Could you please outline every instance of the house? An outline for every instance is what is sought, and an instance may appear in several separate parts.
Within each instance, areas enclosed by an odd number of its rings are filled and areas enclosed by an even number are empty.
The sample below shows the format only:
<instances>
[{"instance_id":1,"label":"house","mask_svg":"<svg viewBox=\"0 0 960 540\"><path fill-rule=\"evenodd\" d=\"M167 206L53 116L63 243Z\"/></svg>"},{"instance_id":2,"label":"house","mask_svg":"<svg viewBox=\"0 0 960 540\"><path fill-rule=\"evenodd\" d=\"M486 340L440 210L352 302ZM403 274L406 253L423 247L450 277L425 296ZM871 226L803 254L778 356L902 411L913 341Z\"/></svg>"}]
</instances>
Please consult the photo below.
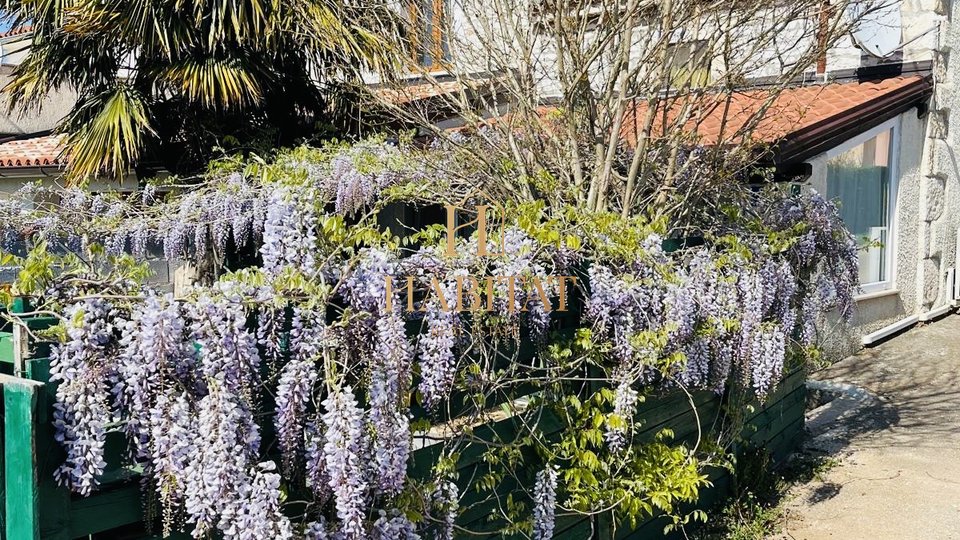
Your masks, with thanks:
<instances>
[{"instance_id":1,"label":"house","mask_svg":"<svg viewBox=\"0 0 960 540\"><path fill-rule=\"evenodd\" d=\"M76 101L76 95L68 89L47 96L39 110L11 112L0 116L0 193L11 193L17 190L23 182L57 177L65 163L60 155L61 136L50 134L54 127L65 116ZM33 35L31 26L23 26L0 33L0 85L4 86L12 80L12 71L27 56ZM9 107L9 98L0 95L0 106L5 113Z\"/></svg>"},{"instance_id":2,"label":"house","mask_svg":"<svg viewBox=\"0 0 960 540\"><path fill-rule=\"evenodd\" d=\"M806 66L796 52L816 46L823 13L794 11L779 23L780 10L790 10L793 3L773 3L757 12L774 30L761 45L753 22L725 21L696 20L689 30L669 36L668 56L687 68L668 76L683 78L691 88L728 75L730 63L737 62L740 88L727 93L720 104L701 94L687 127L708 143L722 144L724 137L738 137L740 125L760 112L763 116L751 135L773 145L772 162L798 185L840 200L842 214L851 230L865 241L860 263L863 287L853 328L830 324L823 329L833 356L842 356L913 324L951 311L960 295L958 264L960 216L960 163L956 151L960 129L960 108L955 104L960 62L951 61L951 51L960 45L960 0L906 0L892 3L899 26L885 32L897 45L892 53L879 57L861 40L846 36L824 49L815 61ZM443 108L444 98L479 98L490 105L487 116L499 116L512 105L498 98L498 84L530 84L544 104L556 99L564 78L554 43L536 38L535 25L559 22L545 7L552 3L509 0L407 0L401 9L409 23L409 55L418 69L401 88L383 86L376 91L397 106L425 110L443 128L459 125L453 108ZM54 177L65 163L49 130L72 103L69 92L52 97L39 116L2 120L0 131L8 140L0 141L0 192L30 178ZM0 76L21 59L29 28L0 36ZM634 142L645 100L632 97L618 131L626 144ZM765 87L791 73L791 84L765 109ZM597 61L597 70L588 76L591 89L608 84L605 61ZM589 12L591 24L604 25L600 1L576 4ZM656 31L637 21L638 49L642 37ZM728 41L728 55L717 54L716 36ZM532 51L530 59L510 55L515 50ZM372 74L370 83L381 84Z\"/></svg>"},{"instance_id":3,"label":"house","mask_svg":"<svg viewBox=\"0 0 960 540\"><path fill-rule=\"evenodd\" d=\"M739 62L740 87L711 104L709 96L691 92L698 101L686 127L707 144L723 144L724 138L741 136L739 125L759 112L762 117L750 134L772 145L771 162L797 185L840 200L843 220L864 245L860 260L861 293L857 298L858 310L852 327L830 324L822 328L829 355L837 359L909 326L954 311L960 296L960 159L956 153L960 136L960 107L955 103L960 74L960 62L951 60L952 51L960 47L960 0L908 0L885 3L874 36L864 35L865 25L855 27L806 66L796 52L818 44L824 11L798 9L778 23L779 11L792 9L788 2L753 9L776 30L762 41L752 20L718 31L723 21L692 20L690 29L671 35L667 55L692 68L668 76L686 76L687 88L726 76L730 62ZM426 99L457 98L464 82L485 81L508 72L534 86L543 103L549 103L561 93L563 66L558 65L557 44L530 30L538 24L562 24L546 7L555 4L483 0L412 0L408 16L412 26L412 52L422 69L408 86ZM597 0L563 4L572 9L595 10L578 36L588 40L614 4ZM646 99L632 98L619 132L626 143L634 143ZM764 88L792 73L791 83L766 110ZM598 60L588 78L593 92L608 83L605 62ZM714 42L719 37L738 58L717 54ZM656 32L656 26L639 21L634 35ZM879 55L875 49L893 38L893 51ZM505 111L497 103L486 113L494 118ZM455 119L434 119L451 126Z\"/></svg>"},{"instance_id":4,"label":"house","mask_svg":"<svg viewBox=\"0 0 960 540\"><path fill-rule=\"evenodd\" d=\"M39 180L48 185L60 179L69 159L62 151L63 135L52 133L56 126L71 110L77 99L76 92L66 86L47 94L37 109L9 111L9 97L0 93L0 195L12 193L21 187L23 183ZM0 88L4 87L12 80L14 68L26 57L33 38L33 29L29 26L23 26L0 33ZM90 189L130 191L137 188L136 175L132 173L122 182L94 180Z\"/></svg>"}]
</instances>

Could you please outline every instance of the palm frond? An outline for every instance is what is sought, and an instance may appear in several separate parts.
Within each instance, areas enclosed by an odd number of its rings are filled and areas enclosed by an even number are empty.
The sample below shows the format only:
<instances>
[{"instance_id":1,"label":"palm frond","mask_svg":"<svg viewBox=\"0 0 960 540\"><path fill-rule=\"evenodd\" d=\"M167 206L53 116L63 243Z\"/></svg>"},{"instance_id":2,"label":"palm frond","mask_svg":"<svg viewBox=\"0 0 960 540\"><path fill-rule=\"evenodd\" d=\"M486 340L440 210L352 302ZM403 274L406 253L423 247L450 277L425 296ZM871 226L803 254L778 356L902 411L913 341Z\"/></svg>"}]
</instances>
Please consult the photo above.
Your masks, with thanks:
<instances>
[{"instance_id":1,"label":"palm frond","mask_svg":"<svg viewBox=\"0 0 960 540\"><path fill-rule=\"evenodd\" d=\"M142 148L153 123L172 139L149 139L156 143L189 145L197 155L212 146L209 141L232 133L283 132L282 137L301 137L326 111L331 83L358 81L365 70L387 71L396 67L392 61L396 15L386 8L388 0L355 1L351 0L6 0L13 18L34 24L33 42L27 59L14 69L13 80L5 89L13 107L38 106L51 91L68 88L82 97L58 129L69 134L73 177L107 172L121 176L135 159L147 154L163 161L164 153ZM189 129L169 130L179 117L196 121ZM172 112L183 106L185 115Z\"/></svg>"},{"instance_id":2,"label":"palm frond","mask_svg":"<svg viewBox=\"0 0 960 540\"><path fill-rule=\"evenodd\" d=\"M199 61L185 60L165 67L157 74L161 84L167 84L178 94L193 102L201 104L205 107L226 109L254 105L261 99L262 93L256 74L237 60L204 59Z\"/></svg>"},{"instance_id":3,"label":"palm frond","mask_svg":"<svg viewBox=\"0 0 960 540\"><path fill-rule=\"evenodd\" d=\"M69 178L74 181L106 173L121 179L140 155L144 138L152 133L145 103L139 94L127 85L119 85L82 102L67 119L68 135L64 151L69 155Z\"/></svg>"}]
</instances>

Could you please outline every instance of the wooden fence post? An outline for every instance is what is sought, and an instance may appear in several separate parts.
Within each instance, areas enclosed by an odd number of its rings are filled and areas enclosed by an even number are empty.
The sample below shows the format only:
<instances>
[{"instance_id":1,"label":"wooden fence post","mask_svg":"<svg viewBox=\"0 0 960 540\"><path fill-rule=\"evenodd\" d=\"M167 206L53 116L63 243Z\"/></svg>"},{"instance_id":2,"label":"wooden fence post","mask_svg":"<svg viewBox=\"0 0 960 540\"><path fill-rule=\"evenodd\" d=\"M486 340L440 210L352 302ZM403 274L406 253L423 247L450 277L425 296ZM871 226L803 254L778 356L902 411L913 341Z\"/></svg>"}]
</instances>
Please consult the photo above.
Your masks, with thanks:
<instances>
[{"instance_id":1,"label":"wooden fence post","mask_svg":"<svg viewBox=\"0 0 960 540\"><path fill-rule=\"evenodd\" d=\"M17 377L27 377L26 370L26 361L29 355L29 334L26 327L20 324L14 324L12 328L14 375Z\"/></svg>"},{"instance_id":2,"label":"wooden fence post","mask_svg":"<svg viewBox=\"0 0 960 540\"><path fill-rule=\"evenodd\" d=\"M39 540L38 489L36 444L38 397L44 385L38 382L4 375L0 375L0 385L3 391L4 417L3 425L4 437L4 467L6 530L6 538L20 540Z\"/></svg>"}]
</instances>

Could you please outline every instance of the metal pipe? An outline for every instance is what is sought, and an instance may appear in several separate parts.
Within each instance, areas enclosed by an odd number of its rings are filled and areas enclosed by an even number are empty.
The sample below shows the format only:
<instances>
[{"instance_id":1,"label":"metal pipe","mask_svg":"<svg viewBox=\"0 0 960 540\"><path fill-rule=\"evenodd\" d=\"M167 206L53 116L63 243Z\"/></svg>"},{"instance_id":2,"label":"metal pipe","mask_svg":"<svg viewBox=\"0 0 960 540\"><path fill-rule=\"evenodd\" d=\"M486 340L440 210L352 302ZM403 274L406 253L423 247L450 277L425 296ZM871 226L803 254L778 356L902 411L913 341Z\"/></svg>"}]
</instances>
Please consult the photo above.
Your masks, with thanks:
<instances>
[{"instance_id":1,"label":"metal pipe","mask_svg":"<svg viewBox=\"0 0 960 540\"><path fill-rule=\"evenodd\" d=\"M919 317L919 321L924 322L928 322L937 318L941 316L945 315L954 309L953 303L952 302L945 305L922 314Z\"/></svg>"},{"instance_id":2,"label":"metal pipe","mask_svg":"<svg viewBox=\"0 0 960 540\"><path fill-rule=\"evenodd\" d=\"M875 344L880 341L917 323L920 319L920 315L912 315L862 337L862 345L867 346Z\"/></svg>"}]
</instances>

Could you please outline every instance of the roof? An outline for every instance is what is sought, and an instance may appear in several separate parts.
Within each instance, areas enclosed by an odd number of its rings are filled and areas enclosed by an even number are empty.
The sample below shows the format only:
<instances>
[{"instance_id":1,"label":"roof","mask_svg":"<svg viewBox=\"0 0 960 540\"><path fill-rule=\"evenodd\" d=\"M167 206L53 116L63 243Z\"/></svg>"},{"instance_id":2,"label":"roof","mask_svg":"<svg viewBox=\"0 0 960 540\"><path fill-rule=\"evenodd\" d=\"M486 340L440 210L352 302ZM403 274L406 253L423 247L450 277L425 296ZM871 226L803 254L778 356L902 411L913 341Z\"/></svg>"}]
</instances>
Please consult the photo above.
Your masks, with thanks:
<instances>
[{"instance_id":1,"label":"roof","mask_svg":"<svg viewBox=\"0 0 960 540\"><path fill-rule=\"evenodd\" d=\"M657 135L657 125L673 128L680 122L682 113L688 112L689 118L684 124L684 129L704 145L738 144L747 139L776 146L777 162L802 160L830 148L899 114L927 99L932 94L932 84L928 77L918 75L863 82L835 82L826 84L788 88L779 92L761 89L693 97L670 98L668 103L659 105L652 132ZM622 138L631 146L636 145L639 128L644 125L649 108L646 102L636 101L628 110L621 131Z\"/></svg>"},{"instance_id":2,"label":"roof","mask_svg":"<svg viewBox=\"0 0 960 540\"><path fill-rule=\"evenodd\" d=\"M15 168L53 166L66 166L67 160L61 156L65 136L61 134L47 135L23 139L11 140L0 144L0 168Z\"/></svg>"},{"instance_id":3,"label":"roof","mask_svg":"<svg viewBox=\"0 0 960 540\"><path fill-rule=\"evenodd\" d=\"M403 106L421 102L438 101L434 98L458 96L464 94L469 99L481 95L490 95L498 93L502 87L507 76L502 73L475 73L468 77L450 79L446 76L438 76L439 80L423 77L410 79L392 84L388 83L369 86L370 91L382 101L395 106Z\"/></svg>"},{"instance_id":4,"label":"roof","mask_svg":"<svg viewBox=\"0 0 960 540\"><path fill-rule=\"evenodd\" d=\"M27 34L33 31L33 25L23 25L8 30L0 33L0 39Z\"/></svg>"},{"instance_id":5,"label":"roof","mask_svg":"<svg viewBox=\"0 0 960 540\"><path fill-rule=\"evenodd\" d=\"M382 87L374 89L374 93L381 99L393 105L400 105L462 91L466 87L459 81L455 80L431 83L411 84L396 88L390 87Z\"/></svg>"}]
</instances>

